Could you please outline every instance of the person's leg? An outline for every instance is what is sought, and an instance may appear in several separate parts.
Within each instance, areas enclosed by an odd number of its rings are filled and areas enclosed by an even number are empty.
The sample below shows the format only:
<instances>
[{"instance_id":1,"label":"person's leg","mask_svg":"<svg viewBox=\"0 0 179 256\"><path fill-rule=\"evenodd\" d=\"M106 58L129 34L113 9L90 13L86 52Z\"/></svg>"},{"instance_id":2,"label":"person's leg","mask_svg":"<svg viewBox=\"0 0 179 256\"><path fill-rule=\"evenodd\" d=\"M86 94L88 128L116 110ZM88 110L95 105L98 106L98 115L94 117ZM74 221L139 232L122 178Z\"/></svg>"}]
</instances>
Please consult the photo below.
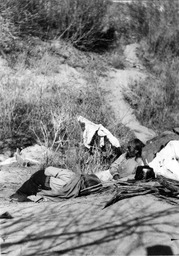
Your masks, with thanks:
<instances>
[{"instance_id":1,"label":"person's leg","mask_svg":"<svg viewBox=\"0 0 179 256\"><path fill-rule=\"evenodd\" d=\"M45 172L45 170L43 169L44 170L40 170L35 173L31 176L32 182L37 185L39 189L46 189L45 184L47 175L46 177Z\"/></svg>"},{"instance_id":2,"label":"person's leg","mask_svg":"<svg viewBox=\"0 0 179 256\"><path fill-rule=\"evenodd\" d=\"M35 173L25 182L23 184L15 193L24 194L28 196L32 195L36 195L39 190L42 189L47 189L45 185L46 177L45 173L44 175L44 170L40 170Z\"/></svg>"}]
</instances>

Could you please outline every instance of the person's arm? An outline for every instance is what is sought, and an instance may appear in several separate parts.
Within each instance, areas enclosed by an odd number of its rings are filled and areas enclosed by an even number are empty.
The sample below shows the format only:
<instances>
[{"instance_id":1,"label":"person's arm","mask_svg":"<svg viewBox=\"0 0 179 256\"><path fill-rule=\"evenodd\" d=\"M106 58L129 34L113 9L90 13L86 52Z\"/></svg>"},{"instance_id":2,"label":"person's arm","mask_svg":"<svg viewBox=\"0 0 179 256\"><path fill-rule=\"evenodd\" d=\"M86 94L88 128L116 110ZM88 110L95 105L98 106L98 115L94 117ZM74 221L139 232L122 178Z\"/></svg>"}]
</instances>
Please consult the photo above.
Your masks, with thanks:
<instances>
[{"instance_id":1,"label":"person's arm","mask_svg":"<svg viewBox=\"0 0 179 256\"><path fill-rule=\"evenodd\" d=\"M60 169L55 167L49 166L51 167L48 167L46 168L44 173L45 173L46 176L57 177L58 174Z\"/></svg>"},{"instance_id":2,"label":"person's arm","mask_svg":"<svg viewBox=\"0 0 179 256\"><path fill-rule=\"evenodd\" d=\"M44 174L45 172L46 177L47 176L58 178L58 175L60 178L60 173L65 171L70 172L68 171L72 172L68 169L64 169L50 166L51 167L48 167L46 168Z\"/></svg>"},{"instance_id":3,"label":"person's arm","mask_svg":"<svg viewBox=\"0 0 179 256\"><path fill-rule=\"evenodd\" d=\"M63 169L55 167L49 166L51 167L48 167L46 168L44 173L45 173L46 176L55 177L56 179L62 170L64 171L66 169Z\"/></svg>"},{"instance_id":4,"label":"person's arm","mask_svg":"<svg viewBox=\"0 0 179 256\"><path fill-rule=\"evenodd\" d=\"M126 159L126 154L128 153L123 153L125 154L119 155L121 156L117 158L111 165L109 169L111 174L112 175L118 173L124 165L124 164L127 160Z\"/></svg>"}]
</instances>

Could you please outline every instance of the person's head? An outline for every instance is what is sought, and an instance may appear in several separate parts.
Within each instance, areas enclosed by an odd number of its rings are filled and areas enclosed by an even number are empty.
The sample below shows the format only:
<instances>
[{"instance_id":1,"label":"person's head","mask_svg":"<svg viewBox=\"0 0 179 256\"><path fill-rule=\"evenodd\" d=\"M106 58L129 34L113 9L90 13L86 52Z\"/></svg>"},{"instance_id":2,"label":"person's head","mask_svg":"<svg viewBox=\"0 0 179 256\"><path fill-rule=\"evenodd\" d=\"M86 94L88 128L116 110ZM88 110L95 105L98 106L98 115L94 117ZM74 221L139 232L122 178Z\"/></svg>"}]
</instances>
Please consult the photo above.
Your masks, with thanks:
<instances>
[{"instance_id":1,"label":"person's head","mask_svg":"<svg viewBox=\"0 0 179 256\"><path fill-rule=\"evenodd\" d=\"M145 146L143 142L136 138L128 142L127 147L127 151L126 158L130 158L134 157L138 158L136 157L141 157L142 152L142 148Z\"/></svg>"}]
</instances>

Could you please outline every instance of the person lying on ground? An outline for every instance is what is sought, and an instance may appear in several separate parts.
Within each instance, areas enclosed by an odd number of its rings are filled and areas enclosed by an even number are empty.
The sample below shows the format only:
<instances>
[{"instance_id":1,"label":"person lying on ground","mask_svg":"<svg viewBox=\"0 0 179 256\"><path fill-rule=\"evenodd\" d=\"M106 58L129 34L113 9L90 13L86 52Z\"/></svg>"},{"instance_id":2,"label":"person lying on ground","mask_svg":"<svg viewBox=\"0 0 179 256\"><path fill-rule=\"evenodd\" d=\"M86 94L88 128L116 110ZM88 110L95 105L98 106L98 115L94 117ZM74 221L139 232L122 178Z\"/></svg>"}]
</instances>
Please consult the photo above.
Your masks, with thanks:
<instances>
[{"instance_id":1,"label":"person lying on ground","mask_svg":"<svg viewBox=\"0 0 179 256\"><path fill-rule=\"evenodd\" d=\"M99 172L95 174L78 174L68 169L65 169L53 167L47 167L46 170L42 169L33 174L14 194L9 197L13 200L22 201L26 201L28 196L35 195L48 198L53 201L60 199L66 199L83 195L85 195L99 191L103 187L102 183L113 179L113 177L109 170Z\"/></svg>"},{"instance_id":2,"label":"person lying on ground","mask_svg":"<svg viewBox=\"0 0 179 256\"><path fill-rule=\"evenodd\" d=\"M141 148L144 145L137 139L133 140L135 141L129 143L128 147L128 151L119 157L111 166L108 170L101 171L94 174L77 174L72 171L68 169L64 169L53 167L47 167L44 171L44 169L38 171L29 178L11 197L11 199L17 199L18 201L22 201L26 200L28 196L35 195L48 197L55 198L65 198L76 197L80 195L86 191L86 193L90 193L90 186L91 188L91 192L95 191L101 188L103 182L114 180L125 177L135 172L137 166L143 164L140 158L141 152Z\"/></svg>"}]
</instances>

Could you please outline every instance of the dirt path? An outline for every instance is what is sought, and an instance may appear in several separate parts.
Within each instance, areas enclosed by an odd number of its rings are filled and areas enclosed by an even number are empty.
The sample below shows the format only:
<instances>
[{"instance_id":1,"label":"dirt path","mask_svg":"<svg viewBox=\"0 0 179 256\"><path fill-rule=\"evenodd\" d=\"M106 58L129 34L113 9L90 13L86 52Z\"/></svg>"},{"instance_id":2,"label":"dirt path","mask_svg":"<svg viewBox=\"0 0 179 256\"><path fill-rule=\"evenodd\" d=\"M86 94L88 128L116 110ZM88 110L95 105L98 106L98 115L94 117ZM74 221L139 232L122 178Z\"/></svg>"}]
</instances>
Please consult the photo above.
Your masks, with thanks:
<instances>
[{"instance_id":1,"label":"dirt path","mask_svg":"<svg viewBox=\"0 0 179 256\"><path fill-rule=\"evenodd\" d=\"M144 70L139 60L136 55L136 50L138 46L137 44L132 44L127 46L124 52L125 57L128 64L128 68L124 70L114 70L109 72L107 80L102 80L100 85L102 89L106 92L105 94L106 100L111 106L115 114L116 120L117 122L121 122L130 129L134 132L135 136L145 143L148 140L156 136L155 132L141 125L139 121L138 121L133 113L133 111L127 102L124 100L123 93L124 90L129 89L129 84L134 83L141 81L145 79L147 75Z\"/></svg>"}]
</instances>

